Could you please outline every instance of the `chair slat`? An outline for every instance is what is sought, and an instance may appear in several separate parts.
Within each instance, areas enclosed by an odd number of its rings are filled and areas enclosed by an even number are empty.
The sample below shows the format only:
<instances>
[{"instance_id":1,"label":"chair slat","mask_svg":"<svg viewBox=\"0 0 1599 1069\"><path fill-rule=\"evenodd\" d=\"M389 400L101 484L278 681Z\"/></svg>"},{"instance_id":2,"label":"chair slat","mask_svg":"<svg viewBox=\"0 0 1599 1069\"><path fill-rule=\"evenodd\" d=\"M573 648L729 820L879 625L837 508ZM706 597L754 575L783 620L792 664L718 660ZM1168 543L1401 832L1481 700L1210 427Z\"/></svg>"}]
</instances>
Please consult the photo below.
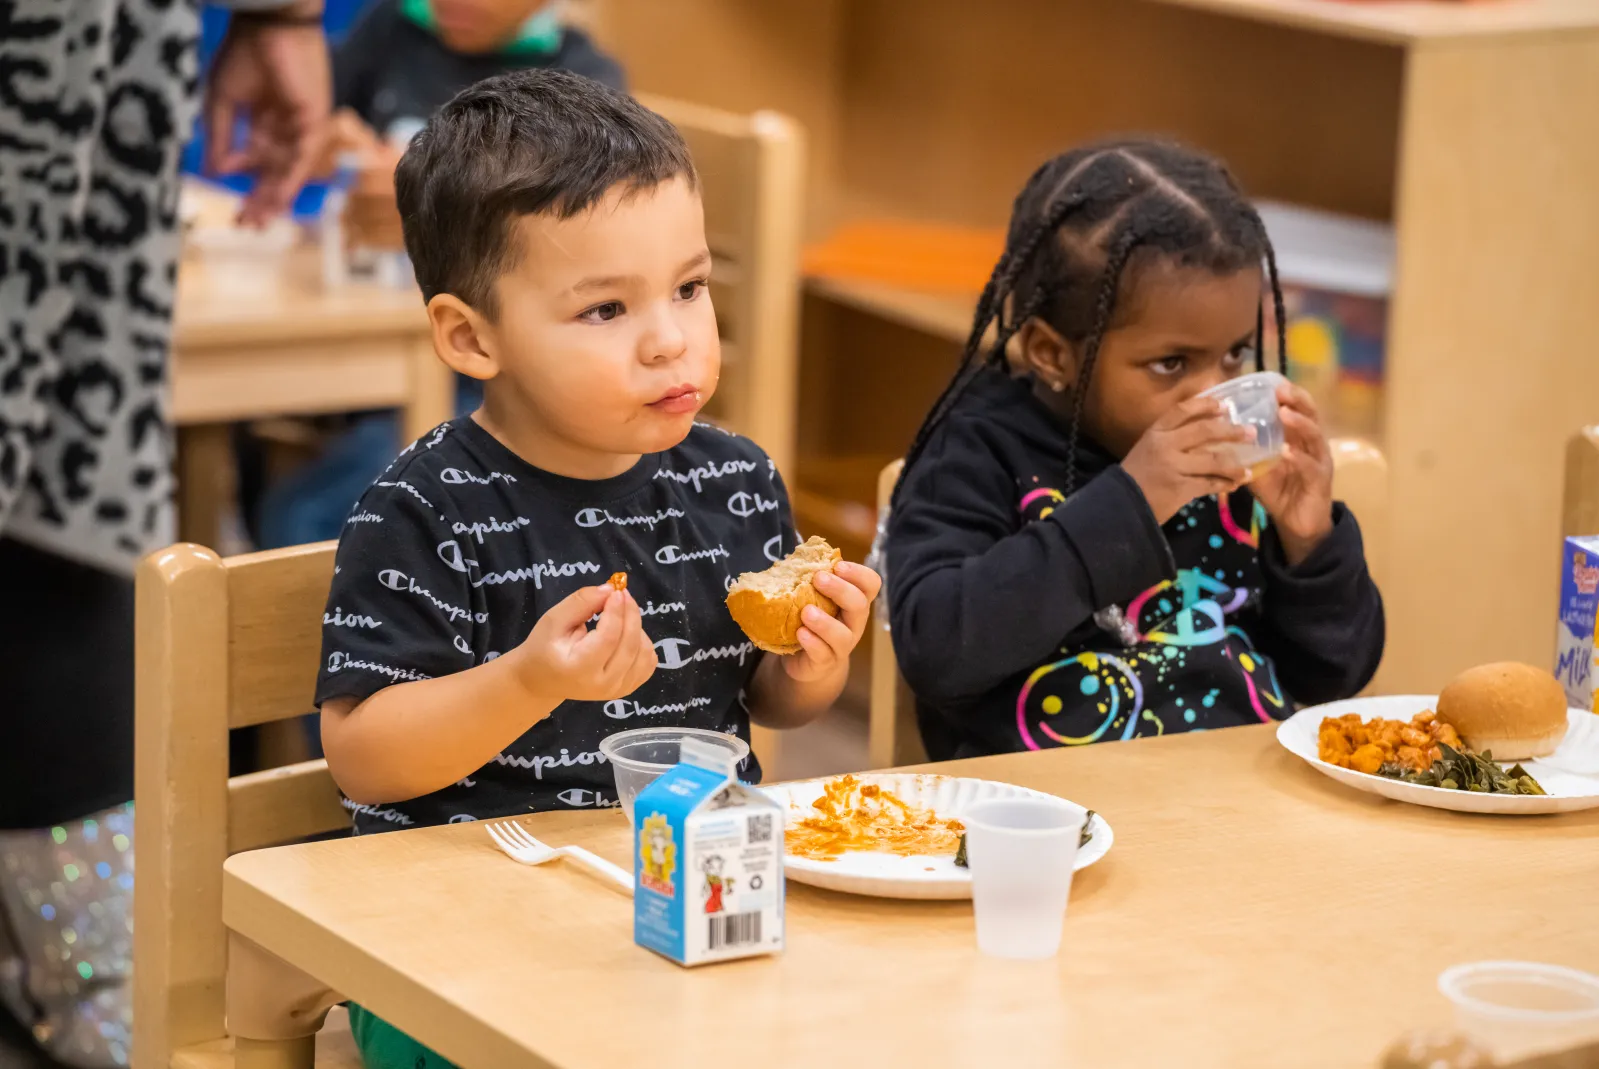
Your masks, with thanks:
<instances>
[{"instance_id":1,"label":"chair slat","mask_svg":"<svg viewBox=\"0 0 1599 1069\"><path fill-rule=\"evenodd\" d=\"M1591 426L1581 430L1569 440L1567 449L1562 517L1562 529L1564 535L1599 534L1599 426Z\"/></svg>"},{"instance_id":2,"label":"chair slat","mask_svg":"<svg viewBox=\"0 0 1599 1069\"><path fill-rule=\"evenodd\" d=\"M231 854L310 837L349 828L350 818L341 803L341 797L324 760L314 760L234 777L228 783L228 850Z\"/></svg>"},{"instance_id":3,"label":"chair slat","mask_svg":"<svg viewBox=\"0 0 1599 1069\"><path fill-rule=\"evenodd\" d=\"M226 560L228 591L228 656L233 669L229 683L228 724L235 729L312 712L315 682L321 654L322 614L331 585L336 542L326 542L284 550L233 557Z\"/></svg>"}]
</instances>

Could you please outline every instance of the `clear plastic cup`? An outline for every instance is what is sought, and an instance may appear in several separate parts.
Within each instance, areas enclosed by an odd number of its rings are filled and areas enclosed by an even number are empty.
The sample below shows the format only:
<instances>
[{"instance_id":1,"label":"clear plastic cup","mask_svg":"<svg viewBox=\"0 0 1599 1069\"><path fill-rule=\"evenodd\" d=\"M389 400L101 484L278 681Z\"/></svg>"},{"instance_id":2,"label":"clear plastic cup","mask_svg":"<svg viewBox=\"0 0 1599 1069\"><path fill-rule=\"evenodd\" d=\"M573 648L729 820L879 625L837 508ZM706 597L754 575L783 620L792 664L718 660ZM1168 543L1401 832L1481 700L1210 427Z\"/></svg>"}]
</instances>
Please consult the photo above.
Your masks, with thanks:
<instances>
[{"instance_id":1,"label":"clear plastic cup","mask_svg":"<svg viewBox=\"0 0 1599 1069\"><path fill-rule=\"evenodd\" d=\"M748 743L732 735L704 729L672 727L634 729L614 734L601 741L600 750L612 768L621 805L628 821L632 823L634 799L641 790L679 762L683 739L691 738L725 748L732 754L735 765L748 757L750 752Z\"/></svg>"},{"instance_id":2,"label":"clear plastic cup","mask_svg":"<svg viewBox=\"0 0 1599 1069\"><path fill-rule=\"evenodd\" d=\"M1254 441L1231 444L1227 447L1236 457L1240 465L1250 469L1256 474L1282 455L1285 442L1276 393L1288 380L1276 372L1258 372L1235 378L1205 391L1200 396L1217 398L1231 422L1238 426L1253 429Z\"/></svg>"},{"instance_id":3,"label":"clear plastic cup","mask_svg":"<svg viewBox=\"0 0 1599 1069\"><path fill-rule=\"evenodd\" d=\"M978 946L981 952L994 957L1029 960L1051 958L1058 952L1081 830L1085 819L1084 811L1058 799L1014 798L976 801L960 818L966 829L967 853L971 871Z\"/></svg>"},{"instance_id":4,"label":"clear plastic cup","mask_svg":"<svg viewBox=\"0 0 1599 1069\"><path fill-rule=\"evenodd\" d=\"M1489 961L1451 967L1439 976L1439 990L1454 1004L1457 1028L1472 1040L1486 1048L1500 1063L1521 1059L1537 1054L1564 1050L1599 1041L1599 976L1566 967L1531 962Z\"/></svg>"}]
</instances>

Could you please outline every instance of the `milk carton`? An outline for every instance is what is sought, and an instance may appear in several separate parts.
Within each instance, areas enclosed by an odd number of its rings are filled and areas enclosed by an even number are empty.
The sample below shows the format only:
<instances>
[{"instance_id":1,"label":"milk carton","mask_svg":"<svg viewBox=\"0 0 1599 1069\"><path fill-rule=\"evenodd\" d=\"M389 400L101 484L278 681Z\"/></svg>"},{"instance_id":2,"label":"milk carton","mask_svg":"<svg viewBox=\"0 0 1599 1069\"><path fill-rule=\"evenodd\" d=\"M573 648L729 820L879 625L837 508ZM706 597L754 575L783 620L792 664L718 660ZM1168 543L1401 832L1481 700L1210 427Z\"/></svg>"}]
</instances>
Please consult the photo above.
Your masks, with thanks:
<instances>
[{"instance_id":1,"label":"milk carton","mask_svg":"<svg viewBox=\"0 0 1599 1069\"><path fill-rule=\"evenodd\" d=\"M1566 538L1564 547L1559 616L1556 676L1564 687L1570 707L1599 712L1594 700L1596 616L1599 616L1599 535Z\"/></svg>"},{"instance_id":2,"label":"milk carton","mask_svg":"<svg viewBox=\"0 0 1599 1069\"><path fill-rule=\"evenodd\" d=\"M783 809L761 791L736 782L733 762L726 750L684 739L680 763L644 789L634 802L635 852L635 942L685 966L782 951L784 938Z\"/></svg>"}]
</instances>

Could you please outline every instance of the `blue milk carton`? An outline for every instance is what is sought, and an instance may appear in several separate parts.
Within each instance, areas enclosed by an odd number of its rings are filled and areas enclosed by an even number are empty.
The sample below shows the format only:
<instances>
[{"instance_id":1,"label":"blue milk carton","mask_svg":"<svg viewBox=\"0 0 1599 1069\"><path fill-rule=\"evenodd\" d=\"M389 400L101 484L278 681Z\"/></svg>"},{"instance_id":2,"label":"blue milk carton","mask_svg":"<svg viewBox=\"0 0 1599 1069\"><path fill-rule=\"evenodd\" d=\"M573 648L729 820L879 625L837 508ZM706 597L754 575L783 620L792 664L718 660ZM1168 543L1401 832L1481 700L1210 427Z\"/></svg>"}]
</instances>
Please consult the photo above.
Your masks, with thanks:
<instances>
[{"instance_id":1,"label":"blue milk carton","mask_svg":"<svg viewBox=\"0 0 1599 1069\"><path fill-rule=\"evenodd\" d=\"M1570 707L1599 712L1594 702L1596 617L1599 613L1599 535L1566 538L1564 546L1558 629L1556 676L1564 687Z\"/></svg>"},{"instance_id":2,"label":"blue milk carton","mask_svg":"<svg viewBox=\"0 0 1599 1069\"><path fill-rule=\"evenodd\" d=\"M634 801L635 859L635 942L685 966L779 952L784 943L783 808L761 791L737 782L731 755L724 749L684 739L679 763L643 790Z\"/></svg>"}]
</instances>

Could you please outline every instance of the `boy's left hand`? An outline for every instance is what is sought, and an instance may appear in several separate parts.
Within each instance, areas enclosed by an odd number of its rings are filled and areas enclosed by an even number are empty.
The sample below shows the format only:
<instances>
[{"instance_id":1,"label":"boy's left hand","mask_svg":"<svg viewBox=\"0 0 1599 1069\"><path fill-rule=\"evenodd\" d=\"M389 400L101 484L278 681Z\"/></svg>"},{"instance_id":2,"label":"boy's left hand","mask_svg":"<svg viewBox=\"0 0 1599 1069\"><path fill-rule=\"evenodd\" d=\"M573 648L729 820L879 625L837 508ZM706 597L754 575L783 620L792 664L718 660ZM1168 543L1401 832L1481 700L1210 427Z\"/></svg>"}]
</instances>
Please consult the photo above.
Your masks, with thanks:
<instances>
[{"instance_id":1,"label":"boy's left hand","mask_svg":"<svg viewBox=\"0 0 1599 1069\"><path fill-rule=\"evenodd\" d=\"M1315 403L1303 388L1287 383L1278 389L1279 413L1284 430L1285 448L1281 459L1250 484L1250 489L1272 517L1290 567L1304 561L1332 529L1332 485L1334 464Z\"/></svg>"},{"instance_id":2,"label":"boy's left hand","mask_svg":"<svg viewBox=\"0 0 1599 1069\"><path fill-rule=\"evenodd\" d=\"M812 605L803 610L798 638L804 652L781 659L787 675L797 682L806 683L826 678L847 666L850 654L858 643L869 621L872 603L881 589L881 580L876 572L862 565L841 561L832 572L819 572L812 578L815 589L839 606L841 616L834 618Z\"/></svg>"}]
</instances>

